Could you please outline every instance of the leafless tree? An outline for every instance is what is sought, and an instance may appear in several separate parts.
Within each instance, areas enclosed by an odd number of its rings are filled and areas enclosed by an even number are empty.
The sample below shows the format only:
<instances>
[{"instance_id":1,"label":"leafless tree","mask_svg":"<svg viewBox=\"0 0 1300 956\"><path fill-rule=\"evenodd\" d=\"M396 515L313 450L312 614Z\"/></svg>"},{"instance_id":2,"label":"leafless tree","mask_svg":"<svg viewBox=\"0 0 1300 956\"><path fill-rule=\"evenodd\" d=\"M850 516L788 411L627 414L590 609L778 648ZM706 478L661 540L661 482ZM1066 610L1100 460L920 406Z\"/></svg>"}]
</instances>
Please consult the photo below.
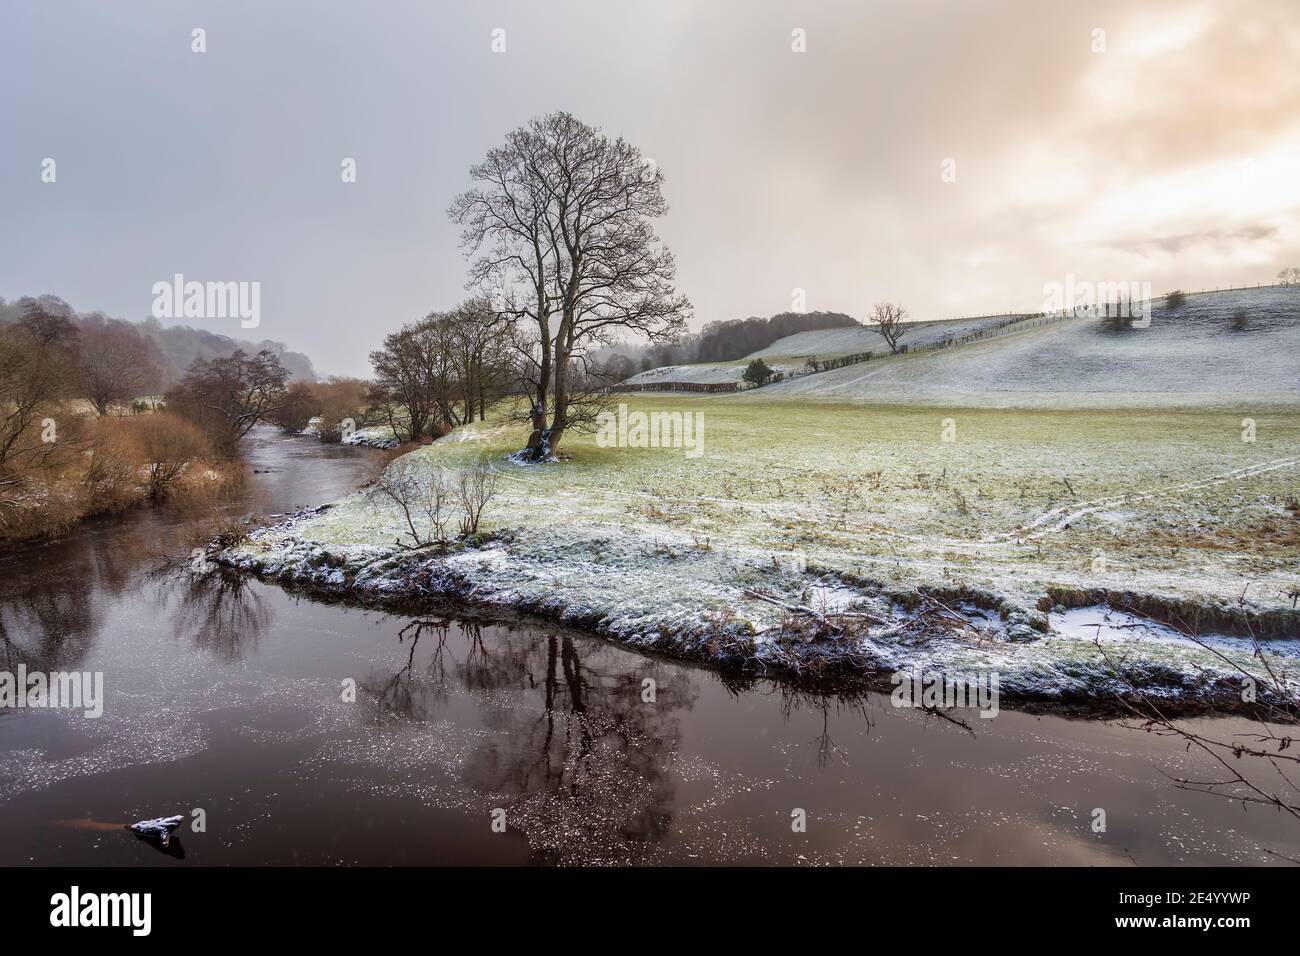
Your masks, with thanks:
<instances>
[{"instance_id":1,"label":"leafless tree","mask_svg":"<svg viewBox=\"0 0 1300 956\"><path fill-rule=\"evenodd\" d=\"M228 357L207 360L198 359L191 363L181 381L166 394L166 407L199 426L221 453L232 454L240 439L259 421L269 421L286 403L286 384L289 372L274 354L264 349L251 357L240 349Z\"/></svg>"},{"instance_id":2,"label":"leafless tree","mask_svg":"<svg viewBox=\"0 0 1300 956\"><path fill-rule=\"evenodd\" d=\"M555 453L567 428L578 425L571 413L581 356L625 330L655 341L671 337L682 330L691 305L673 286L676 263L652 230L651 221L667 212L661 171L622 138L612 140L564 111L537 118L508 134L504 145L493 149L469 171L477 186L457 198L448 213L463 229L461 242L471 260L470 285L491 296L493 310L509 321L528 325L533 333L525 357L531 391L528 415L532 429L522 460L543 461Z\"/></svg>"},{"instance_id":3,"label":"leafless tree","mask_svg":"<svg viewBox=\"0 0 1300 956\"><path fill-rule=\"evenodd\" d=\"M82 393L91 401L100 417L107 414L110 404L127 402L143 394L156 392L160 383L160 371L149 355L148 342L128 323L111 320L100 324L83 326L79 334L78 369Z\"/></svg>"},{"instance_id":4,"label":"leafless tree","mask_svg":"<svg viewBox=\"0 0 1300 956\"><path fill-rule=\"evenodd\" d=\"M432 313L387 336L381 349L371 353L370 360L376 376L370 395L384 411L395 434L403 441L417 441L425 436L436 437L465 422L464 407L460 405L463 395L457 363L457 322L449 313Z\"/></svg>"},{"instance_id":5,"label":"leafless tree","mask_svg":"<svg viewBox=\"0 0 1300 956\"><path fill-rule=\"evenodd\" d=\"M287 434L296 435L306 428L312 418L320 413L321 405L317 398L312 384L302 381L298 381L290 384L287 388L281 406L268 416L269 420Z\"/></svg>"},{"instance_id":6,"label":"leafless tree","mask_svg":"<svg viewBox=\"0 0 1300 956\"><path fill-rule=\"evenodd\" d=\"M508 391L515 377L516 367L512 325L496 314L487 298L478 297L467 300L450 313L452 328L451 340L464 409L465 423L474 420L476 408L478 420L484 420L488 407Z\"/></svg>"},{"instance_id":7,"label":"leafless tree","mask_svg":"<svg viewBox=\"0 0 1300 956\"><path fill-rule=\"evenodd\" d=\"M50 313L33 301L25 307L22 318L0 336L0 481L18 482L22 473L59 454L66 446L71 429L54 429L51 435L41 435L43 421L58 410L61 402L73 394L76 377L75 365L77 330L66 318Z\"/></svg>"},{"instance_id":8,"label":"leafless tree","mask_svg":"<svg viewBox=\"0 0 1300 956\"><path fill-rule=\"evenodd\" d=\"M876 330L891 349L891 353L895 354L899 353L899 343L908 330L904 324L908 314L906 309L899 304L881 302L873 305L872 312L872 319L876 326Z\"/></svg>"}]
</instances>

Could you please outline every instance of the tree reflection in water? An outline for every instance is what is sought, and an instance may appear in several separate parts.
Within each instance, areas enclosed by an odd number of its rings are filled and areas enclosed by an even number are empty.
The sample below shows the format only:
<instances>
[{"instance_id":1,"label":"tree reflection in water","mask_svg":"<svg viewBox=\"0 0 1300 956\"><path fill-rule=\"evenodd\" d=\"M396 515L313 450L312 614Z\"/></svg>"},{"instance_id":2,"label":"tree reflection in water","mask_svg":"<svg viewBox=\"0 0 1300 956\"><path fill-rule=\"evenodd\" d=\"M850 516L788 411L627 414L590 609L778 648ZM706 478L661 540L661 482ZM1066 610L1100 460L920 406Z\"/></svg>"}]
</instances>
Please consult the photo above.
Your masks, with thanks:
<instances>
[{"instance_id":1,"label":"tree reflection in water","mask_svg":"<svg viewBox=\"0 0 1300 956\"><path fill-rule=\"evenodd\" d=\"M174 633L178 639L184 640L226 662L238 661L255 648L262 633L273 622L273 612L249 577L219 568L201 575L185 571L168 573L159 579L157 600L161 607L175 604L171 617Z\"/></svg>"},{"instance_id":2,"label":"tree reflection in water","mask_svg":"<svg viewBox=\"0 0 1300 956\"><path fill-rule=\"evenodd\" d=\"M408 621L397 634L405 659L394 674L374 675L360 682L380 721L431 721L454 693L474 701L480 723L486 730L458 770L463 782L506 811L510 828L526 835L536 862L635 862L669 830L674 792L672 769L681 713L694 705L696 687L685 671L622 652L594 639L439 618ZM655 680L653 700L645 700L645 679Z\"/></svg>"}]
</instances>

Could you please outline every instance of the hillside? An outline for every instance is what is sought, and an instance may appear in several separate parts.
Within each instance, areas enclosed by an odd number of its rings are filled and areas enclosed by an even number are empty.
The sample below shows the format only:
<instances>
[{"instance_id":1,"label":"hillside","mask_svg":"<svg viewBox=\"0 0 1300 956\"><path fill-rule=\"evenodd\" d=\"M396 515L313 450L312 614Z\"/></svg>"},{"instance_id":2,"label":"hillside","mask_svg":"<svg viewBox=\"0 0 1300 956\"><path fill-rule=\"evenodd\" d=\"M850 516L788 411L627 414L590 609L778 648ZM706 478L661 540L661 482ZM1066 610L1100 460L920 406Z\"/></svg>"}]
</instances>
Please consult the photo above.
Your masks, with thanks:
<instances>
[{"instance_id":1,"label":"hillside","mask_svg":"<svg viewBox=\"0 0 1300 956\"><path fill-rule=\"evenodd\" d=\"M1057 406L1227 404L1244 400L1290 403L1300 401L1300 375L1296 371L1300 349L1300 287L1273 287L1264 289L1194 295L1175 310L1156 304L1149 328L1107 332L1099 319L1085 318L954 348L869 362L773 385L761 391L765 398L798 397L984 405ZM1245 330L1233 330L1233 315L1240 309L1248 315Z\"/></svg>"},{"instance_id":2,"label":"hillside","mask_svg":"<svg viewBox=\"0 0 1300 956\"><path fill-rule=\"evenodd\" d=\"M856 327L807 332L788 336L747 357L782 358L832 357L870 351L877 354L887 353L890 349L873 326ZM901 344L909 346L928 345L946 339L959 337L988 328L1013 316L1007 315L926 322L908 323Z\"/></svg>"},{"instance_id":3,"label":"hillside","mask_svg":"<svg viewBox=\"0 0 1300 956\"><path fill-rule=\"evenodd\" d=\"M786 375L806 372L809 357L831 358L871 351L877 355L889 353L889 347L872 326L852 326L803 332L783 337L770 345L733 361L664 366L644 371L628 379L627 383L633 385L660 383L708 384L740 381L745 367L751 359L761 357L769 367ZM941 340L960 337L1007 321L1013 316L990 316L981 318L909 323L901 343L910 347L931 344Z\"/></svg>"},{"instance_id":4,"label":"hillside","mask_svg":"<svg viewBox=\"0 0 1300 956\"><path fill-rule=\"evenodd\" d=\"M150 357L158 367L161 374L160 388L164 390L177 381L191 362L197 359L209 359L228 356L239 348L250 354L263 350L276 354L294 379L316 381L317 376L311 359L305 354L289 350L285 344L267 339L255 342L185 325L163 325L156 319L151 317L131 324L149 344ZM81 325L113 320L99 311L79 312L58 296L44 295L35 298L51 313L67 317ZM0 300L0 326L19 320L28 296L11 301Z\"/></svg>"},{"instance_id":5,"label":"hillside","mask_svg":"<svg viewBox=\"0 0 1300 956\"><path fill-rule=\"evenodd\" d=\"M800 397L858 401L949 403L958 405L1072 407L1143 405L1221 404L1245 400L1288 403L1300 402L1300 285L1190 295L1182 306L1170 309L1157 299L1149 328L1112 331L1098 318L1071 319L1027 330L1017 324L1004 334L946 349L892 356L879 334L869 327L833 329L791 335L737 362L670 366L648 370L630 378L628 384L738 382L749 358L762 357L769 366L794 378L746 394L767 399ZM910 326L902 344L914 348L1004 326L1010 315L920 323ZM872 360L817 374L806 374L808 357L828 358L871 351ZM1246 312L1245 329L1234 329L1234 313Z\"/></svg>"}]
</instances>

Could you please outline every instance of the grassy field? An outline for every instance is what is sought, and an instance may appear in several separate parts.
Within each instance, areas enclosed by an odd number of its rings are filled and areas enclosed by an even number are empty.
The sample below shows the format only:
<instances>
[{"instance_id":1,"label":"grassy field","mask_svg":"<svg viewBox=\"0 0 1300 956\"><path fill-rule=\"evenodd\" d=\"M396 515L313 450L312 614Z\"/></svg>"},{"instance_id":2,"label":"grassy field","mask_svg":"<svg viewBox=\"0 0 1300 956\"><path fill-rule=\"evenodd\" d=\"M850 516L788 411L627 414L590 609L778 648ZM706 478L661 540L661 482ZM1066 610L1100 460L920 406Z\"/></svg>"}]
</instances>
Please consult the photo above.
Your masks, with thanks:
<instances>
[{"instance_id":1,"label":"grassy field","mask_svg":"<svg viewBox=\"0 0 1300 956\"><path fill-rule=\"evenodd\" d=\"M1265 605L1289 604L1300 564L1300 517L1295 510L1300 417L1287 410L1253 411L1255 442L1242 441L1242 412L1146 410L1052 411L888 406L633 395L619 398L630 411L698 413L703 417L703 454L693 459L678 448L600 448L592 435L566 435L563 462L536 468L503 467L501 500L490 512L491 523L516 528L608 523L650 533L793 555L877 578L961 580L1027 594L1055 581L1136 590L1162 590L1212 599L1234 597L1249 585L1248 596ZM479 425L417 453L452 468L480 455L497 462L525 438L518 426ZM372 521L320 529L336 543L360 543L378 531ZM1270 470L1239 477L1220 477L1259 466Z\"/></svg>"},{"instance_id":2,"label":"grassy field","mask_svg":"<svg viewBox=\"0 0 1300 956\"><path fill-rule=\"evenodd\" d=\"M824 610L858 609L894 620L918 592L955 602L960 614L990 614L973 629L919 642L890 626L855 638L856 668L999 672L1006 692L1087 700L1111 694L1115 671L1093 641L1103 635L1087 607L1122 593L1126 607L1203 611L1211 625L1237 613L1242 598L1276 638L1297 636L1292 594L1300 587L1300 513L1296 504L1300 419L1287 409L1253 410L1255 441L1242 441L1242 412L1147 410L1059 411L919 407L639 395L616 397L630 411L699 415L703 430L703 453L694 458L682 448L602 447L593 435L568 435L558 462L522 467L505 459L526 437L518 424L477 423L411 453L410 460L454 470L485 460L499 473L499 489L484 518L494 540L445 555L397 548L405 526L391 501L364 489L326 510L266 530L228 557L228 562L285 580L380 600L439 590L572 622L632 644L704 659L719 657L718 633L739 634L744 646L729 644L731 659L791 658L786 612L753 596L754 590ZM1232 695L1233 666L1258 672L1249 642L1227 636L1216 654L1165 632L1140 635L1122 622L1105 630L1139 679L1170 695ZM1300 664L1300 640L1269 641L1288 674Z\"/></svg>"}]
</instances>

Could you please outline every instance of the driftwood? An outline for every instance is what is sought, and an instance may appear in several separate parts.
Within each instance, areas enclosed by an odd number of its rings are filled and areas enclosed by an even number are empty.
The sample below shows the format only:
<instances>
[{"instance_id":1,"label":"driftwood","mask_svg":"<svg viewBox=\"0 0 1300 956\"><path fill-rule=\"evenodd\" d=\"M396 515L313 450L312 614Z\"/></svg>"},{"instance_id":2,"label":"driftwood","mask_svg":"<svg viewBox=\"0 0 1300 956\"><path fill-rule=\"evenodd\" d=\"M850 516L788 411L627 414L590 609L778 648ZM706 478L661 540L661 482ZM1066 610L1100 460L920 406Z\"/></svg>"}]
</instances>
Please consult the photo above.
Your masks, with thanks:
<instances>
[{"instance_id":1,"label":"driftwood","mask_svg":"<svg viewBox=\"0 0 1300 956\"><path fill-rule=\"evenodd\" d=\"M831 618L847 618L862 619L878 624L887 624L886 620L870 613L858 611L835 611L825 614L805 605L786 602L769 593L755 589L747 589L742 592L744 596L776 606L790 613L803 615L811 617L828 630L834 633L841 633L842 627L834 622Z\"/></svg>"}]
</instances>

